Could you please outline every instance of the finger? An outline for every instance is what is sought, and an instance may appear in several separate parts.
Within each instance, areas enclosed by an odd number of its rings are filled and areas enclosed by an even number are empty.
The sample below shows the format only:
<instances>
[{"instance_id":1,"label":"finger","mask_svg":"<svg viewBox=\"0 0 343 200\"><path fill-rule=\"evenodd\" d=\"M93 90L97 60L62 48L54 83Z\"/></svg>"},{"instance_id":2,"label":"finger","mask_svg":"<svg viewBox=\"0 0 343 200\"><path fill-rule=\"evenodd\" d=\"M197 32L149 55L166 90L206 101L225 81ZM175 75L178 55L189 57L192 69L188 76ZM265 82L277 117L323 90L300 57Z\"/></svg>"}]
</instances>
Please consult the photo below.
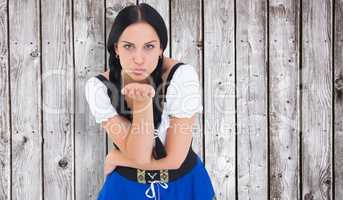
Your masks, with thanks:
<instances>
[{"instance_id":1,"label":"finger","mask_svg":"<svg viewBox=\"0 0 343 200\"><path fill-rule=\"evenodd\" d=\"M148 96L148 91L146 87L142 87L141 89L142 95L143 96L145 97Z\"/></svg>"},{"instance_id":2,"label":"finger","mask_svg":"<svg viewBox=\"0 0 343 200\"><path fill-rule=\"evenodd\" d=\"M134 90L131 89L127 91L127 95L131 98L135 95L133 95Z\"/></svg>"},{"instance_id":3,"label":"finger","mask_svg":"<svg viewBox=\"0 0 343 200\"><path fill-rule=\"evenodd\" d=\"M143 92L142 90L144 96L148 96L149 94L149 89L147 88L143 88Z\"/></svg>"},{"instance_id":4,"label":"finger","mask_svg":"<svg viewBox=\"0 0 343 200\"><path fill-rule=\"evenodd\" d=\"M152 89L150 89L149 92L150 97L154 97L155 95L155 91Z\"/></svg>"},{"instance_id":5,"label":"finger","mask_svg":"<svg viewBox=\"0 0 343 200\"><path fill-rule=\"evenodd\" d=\"M139 91L139 97L141 98L145 98L147 95L146 90L143 88L142 87Z\"/></svg>"},{"instance_id":6,"label":"finger","mask_svg":"<svg viewBox=\"0 0 343 200\"><path fill-rule=\"evenodd\" d=\"M133 89L132 84L129 84L123 87L123 88L125 92L125 94L127 94L128 95L130 91L134 90Z\"/></svg>"},{"instance_id":7,"label":"finger","mask_svg":"<svg viewBox=\"0 0 343 200\"><path fill-rule=\"evenodd\" d=\"M154 96L152 91L150 91L149 90L148 95L150 98Z\"/></svg>"},{"instance_id":8,"label":"finger","mask_svg":"<svg viewBox=\"0 0 343 200\"><path fill-rule=\"evenodd\" d=\"M140 92L136 87L133 91L133 98L139 98L140 96Z\"/></svg>"},{"instance_id":9,"label":"finger","mask_svg":"<svg viewBox=\"0 0 343 200\"><path fill-rule=\"evenodd\" d=\"M143 95L140 89L136 88L135 91L135 95L138 97L144 96Z\"/></svg>"}]
</instances>

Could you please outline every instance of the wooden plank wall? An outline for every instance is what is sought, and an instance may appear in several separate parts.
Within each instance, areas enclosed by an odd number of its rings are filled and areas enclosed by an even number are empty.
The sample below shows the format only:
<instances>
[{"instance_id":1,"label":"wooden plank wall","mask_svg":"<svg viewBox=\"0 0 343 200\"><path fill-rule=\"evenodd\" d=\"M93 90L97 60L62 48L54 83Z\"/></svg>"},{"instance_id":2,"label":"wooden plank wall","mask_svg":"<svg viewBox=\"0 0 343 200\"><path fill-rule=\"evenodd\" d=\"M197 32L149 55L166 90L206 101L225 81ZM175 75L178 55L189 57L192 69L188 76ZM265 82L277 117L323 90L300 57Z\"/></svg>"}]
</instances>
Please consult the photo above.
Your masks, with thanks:
<instances>
[{"instance_id":1,"label":"wooden plank wall","mask_svg":"<svg viewBox=\"0 0 343 200\"><path fill-rule=\"evenodd\" d=\"M95 199L103 181L103 171L101 167L104 162L103 158L106 153L106 133L95 123L94 119L90 114L89 108L84 97L84 90L81 89L89 77L97 74L104 70L105 64L105 37L104 33L105 29L105 24L104 19L105 11L104 2L98 1L74 1L73 15L74 23L74 49L75 53L74 57L75 63L75 88L80 88L75 90L75 166L75 195L74 199Z\"/></svg>"},{"instance_id":2,"label":"wooden plank wall","mask_svg":"<svg viewBox=\"0 0 343 200\"><path fill-rule=\"evenodd\" d=\"M270 197L277 199L300 199L300 174L299 170L300 146L300 95L299 42L299 23L300 5L299 1L275 1L269 3L270 7L269 12L270 16L269 21L269 60L270 64L269 69L269 94L270 130L269 134L270 169L269 175L270 181Z\"/></svg>"},{"instance_id":3,"label":"wooden plank wall","mask_svg":"<svg viewBox=\"0 0 343 200\"><path fill-rule=\"evenodd\" d=\"M169 30L169 41L165 54L183 62L192 64L197 69L202 87L204 114L198 116L194 132L193 147L203 161L212 179L218 199L291 200L340 200L343 194L343 6L343 0L246 0L242 1L178 0L163 1L151 0L85 0L30 0L24 1L0 0L0 196L0 200L15 199L27 200L36 199L62 200L75 199L95 199L104 181L103 168L104 157L113 144L91 115L84 97L85 80L107 69L106 41L114 18L124 6L144 2L149 3L161 13Z\"/></svg>"},{"instance_id":4,"label":"wooden plank wall","mask_svg":"<svg viewBox=\"0 0 343 200\"><path fill-rule=\"evenodd\" d=\"M301 121L301 128L302 132L301 136L302 154L302 189L305 199L318 199L323 198L328 199L332 199L332 186L333 159L332 155L333 151L332 147L333 119L332 106L333 93L332 88L333 78L332 73L333 69L332 64L332 6L333 1L327 1L321 2L317 1L305 0L302 5L302 45L301 50L302 54L301 63L302 90Z\"/></svg>"},{"instance_id":5,"label":"wooden plank wall","mask_svg":"<svg viewBox=\"0 0 343 200\"><path fill-rule=\"evenodd\" d=\"M41 44L40 2L36 0L30 0L28 1L10 1L8 5L8 28L9 26L8 48L2 46L1 49L7 49L9 57L9 73L7 78L10 89L9 94L10 107L9 118L11 130L7 134L10 140L5 144L5 148L10 150L10 157L4 157L10 166L10 178L7 183L11 190L1 190L11 192L0 196L6 196L10 199L38 199L42 198L44 190L43 180L44 178L42 166L44 162L43 151L43 141L44 135L43 126L49 125L42 123L43 116L42 111L42 91L43 86L42 79L42 67L41 63L43 58L42 53ZM45 187L52 187L57 186L54 184L50 184ZM46 172L45 177L55 178L55 175L48 177ZM55 98L55 94L51 94L50 98ZM53 155L52 159L58 159L56 155ZM5 10L7 5L2 4ZM53 151L59 148L53 148ZM57 61L55 59L50 61Z\"/></svg>"},{"instance_id":6,"label":"wooden plank wall","mask_svg":"<svg viewBox=\"0 0 343 200\"><path fill-rule=\"evenodd\" d=\"M342 171L343 161L342 157L343 153L343 63L343 21L342 23L343 15L343 0L336 1L333 5L333 20L332 24L334 28L333 29L332 40L333 38L333 84L333 123L333 139L332 137L333 153L333 184L334 188L333 197L335 199L340 199L343 195L343 169Z\"/></svg>"},{"instance_id":7,"label":"wooden plank wall","mask_svg":"<svg viewBox=\"0 0 343 200\"><path fill-rule=\"evenodd\" d=\"M205 122L204 126L205 152L205 160L206 165L211 177L217 177L212 180L215 187L218 199L236 199L236 154L235 141L236 137L235 116L235 46L235 10L234 1L226 1L223 5L213 1L204 1L204 83L204 108Z\"/></svg>"}]
</instances>

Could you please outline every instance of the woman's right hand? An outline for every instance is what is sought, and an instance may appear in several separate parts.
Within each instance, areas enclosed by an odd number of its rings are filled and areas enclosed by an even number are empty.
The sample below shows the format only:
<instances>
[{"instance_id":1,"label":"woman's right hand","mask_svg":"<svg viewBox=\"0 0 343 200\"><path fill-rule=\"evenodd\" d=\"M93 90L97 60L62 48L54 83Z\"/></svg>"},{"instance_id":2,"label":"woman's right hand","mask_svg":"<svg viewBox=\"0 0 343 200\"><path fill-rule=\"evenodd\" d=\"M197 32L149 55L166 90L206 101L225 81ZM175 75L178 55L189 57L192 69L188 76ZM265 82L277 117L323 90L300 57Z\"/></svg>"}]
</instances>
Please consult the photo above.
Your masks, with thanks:
<instances>
[{"instance_id":1,"label":"woman's right hand","mask_svg":"<svg viewBox=\"0 0 343 200\"><path fill-rule=\"evenodd\" d=\"M150 101L154 96L155 95L155 91L153 87L152 86L148 84L138 83L129 83L131 84L127 84L121 91L122 94L125 95L131 99L133 100L131 101L138 103L136 102L142 103Z\"/></svg>"}]
</instances>

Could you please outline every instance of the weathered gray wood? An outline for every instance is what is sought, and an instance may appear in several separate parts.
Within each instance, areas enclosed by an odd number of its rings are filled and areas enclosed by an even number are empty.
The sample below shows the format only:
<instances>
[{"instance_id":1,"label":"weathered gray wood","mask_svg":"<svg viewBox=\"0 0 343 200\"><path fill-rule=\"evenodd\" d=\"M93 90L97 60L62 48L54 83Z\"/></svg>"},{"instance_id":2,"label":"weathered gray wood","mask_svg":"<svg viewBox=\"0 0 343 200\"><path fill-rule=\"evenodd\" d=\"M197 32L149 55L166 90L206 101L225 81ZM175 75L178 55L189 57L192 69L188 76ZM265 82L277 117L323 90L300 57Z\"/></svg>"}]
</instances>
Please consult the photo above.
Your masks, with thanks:
<instances>
[{"instance_id":1,"label":"weathered gray wood","mask_svg":"<svg viewBox=\"0 0 343 200\"><path fill-rule=\"evenodd\" d=\"M202 75L203 68L202 57L203 49L202 42L203 38L201 34L202 25L201 18L201 0L191 0L187 1L177 0L172 0L171 3L171 9L170 7L171 15L171 37L170 41L171 49L171 57L182 62L190 64L194 66L198 72L199 80L201 86L203 82ZM203 160L203 125L202 114L197 114L196 121L193 132L193 141L192 146L194 150L199 156Z\"/></svg>"},{"instance_id":2,"label":"weathered gray wood","mask_svg":"<svg viewBox=\"0 0 343 200\"><path fill-rule=\"evenodd\" d=\"M9 12L10 36L9 40L10 46L10 82L12 126L12 199L42 199L42 156L41 104L41 78L40 63L39 4L39 0L31 0L27 1L9 1Z\"/></svg>"},{"instance_id":3,"label":"weathered gray wood","mask_svg":"<svg viewBox=\"0 0 343 200\"><path fill-rule=\"evenodd\" d=\"M169 32L170 32L169 14L170 10L169 9L169 1L151 0L140 0L139 3L146 3L150 5L158 11L163 18L165 23L167 27ZM170 56L170 39L170 34L168 34L168 43L164 53L165 56Z\"/></svg>"},{"instance_id":4,"label":"weathered gray wood","mask_svg":"<svg viewBox=\"0 0 343 200\"><path fill-rule=\"evenodd\" d=\"M332 131L332 65L331 52L332 48L331 43L332 36L331 28L332 2L328 0L324 2L320 1L311 1L305 0L302 5L303 11L302 23L303 27L303 32L302 51L303 55L302 64L302 83L303 87L302 98L302 161L303 199L314 199L318 200L327 199L332 199L332 151L331 147Z\"/></svg>"},{"instance_id":5,"label":"weathered gray wood","mask_svg":"<svg viewBox=\"0 0 343 200\"><path fill-rule=\"evenodd\" d=\"M205 99L204 105L205 109L205 123L204 127L205 137L205 160L207 168L215 188L217 199L236 199L235 188L236 190L235 181L235 130L235 71L234 48L234 2L227 0L220 3L213 1L204 1L204 59L205 89L204 93Z\"/></svg>"},{"instance_id":6,"label":"weathered gray wood","mask_svg":"<svg viewBox=\"0 0 343 200\"><path fill-rule=\"evenodd\" d=\"M269 71L270 82L269 80L270 133L270 173L269 178L270 182L270 199L276 199L291 200L300 199L299 184L300 181L299 172L300 116L300 98L299 43L299 13L300 5L298 1L277 0L279 1L270 1L269 8L269 31L270 51L269 58L270 62Z\"/></svg>"},{"instance_id":7,"label":"weathered gray wood","mask_svg":"<svg viewBox=\"0 0 343 200\"><path fill-rule=\"evenodd\" d=\"M204 124L199 114L195 128L193 146L198 155L204 158L206 166L214 184L218 199L301 199L307 200L314 199L340 199L343 193L343 96L343 0L314 1L308 0L302 1L302 19L300 19L300 2L281 0L269 1L269 43L267 43L267 1L236 1L237 11L235 15L233 1L218 2L206 0L172 0L169 8L169 1L138 0L150 4L161 13L171 33L165 55L193 65L198 69L201 85L204 81ZM103 182L103 163L107 148L113 148L112 141L94 120L84 97L84 84L87 79L103 71L108 57L105 47L114 18L123 7L130 4L135 4L137 0L75 1L70 0L56 1L41 0L41 19L39 6L40 0L14 1L0 0L0 199L10 199L12 188L12 199L95 199ZM269 51L269 85L267 85L267 47ZM270 119L269 152L267 140L268 132L267 113ZM7 2L9 2L9 30L7 30ZM303 40L299 42L299 29L302 25ZM270 157L269 176L267 170L268 152ZM202 15L204 19L204 38L202 34ZM235 16L237 21L237 30L233 30ZM237 131L235 127L235 111L237 111ZM269 95L269 114L266 101ZM335 8L335 21L331 20ZM73 51L75 51L75 67L73 61ZM237 133L237 153L236 148L235 133ZM74 9L74 25L71 17ZM237 98L237 110L235 110L235 98ZM46 141L42 147L42 135ZM303 146L299 156L299 144ZM40 41L40 27L42 32L42 41ZM9 162L12 155L12 170ZM299 85L302 80L302 94ZM335 193L331 190L334 182ZM172 17L169 25L169 13ZM300 63L303 69L299 70Z\"/></svg>"},{"instance_id":8,"label":"weathered gray wood","mask_svg":"<svg viewBox=\"0 0 343 200\"><path fill-rule=\"evenodd\" d=\"M10 172L11 168L10 163L10 126L10 109L9 98L10 100L9 91L9 79L8 75L9 69L8 56L8 24L7 9L8 5L6 0L1 0L0 3L0 161L1 165L0 176L0 199L6 200L10 199L10 193L11 181Z\"/></svg>"},{"instance_id":9,"label":"weathered gray wood","mask_svg":"<svg viewBox=\"0 0 343 200\"><path fill-rule=\"evenodd\" d=\"M74 38L75 60L75 137L75 185L76 195L75 199L83 200L90 199L96 199L99 191L103 183L103 165L106 152L106 134L95 121L90 112L89 107L85 99L84 88L86 81L91 77L104 71L105 63L105 31L104 18L105 10L103 1L91 0L93 1L74 1Z\"/></svg>"},{"instance_id":10,"label":"weathered gray wood","mask_svg":"<svg viewBox=\"0 0 343 200\"><path fill-rule=\"evenodd\" d=\"M260 0L256 1L251 0L247 1L236 1L237 5L237 26L236 35L237 52L236 50L237 60L236 68L237 76L237 81L236 85L237 91L237 138L238 186L238 198L244 200L248 199L263 200L268 198L267 191L268 183L267 158L268 160L267 150L268 146L267 139L268 135L267 118L267 67L266 62L267 38L266 40L267 28L266 20L267 12L267 4L266 0Z\"/></svg>"},{"instance_id":11,"label":"weathered gray wood","mask_svg":"<svg viewBox=\"0 0 343 200\"><path fill-rule=\"evenodd\" d=\"M72 0L53 1L43 0L41 2L42 46L42 60L43 114L44 153L43 159L44 169L44 199L55 200L67 200L74 199L74 139L74 82L73 49L72 43L73 39L72 24Z\"/></svg>"},{"instance_id":12,"label":"weathered gray wood","mask_svg":"<svg viewBox=\"0 0 343 200\"><path fill-rule=\"evenodd\" d=\"M334 161L335 159L334 167L335 173L334 171L335 194L333 194L335 200L342 198L343 194L343 132L343 0L336 0L334 7L335 11L334 32L334 73L335 71L334 80L334 114L335 118L334 125Z\"/></svg>"},{"instance_id":13,"label":"weathered gray wood","mask_svg":"<svg viewBox=\"0 0 343 200\"><path fill-rule=\"evenodd\" d=\"M106 5L106 19L105 23L106 27L106 44L104 45L107 45L107 43L108 37L113 23L115 18L119 12L120 10L129 5L136 4L136 1L134 0L107 0L105 1ZM114 148L113 147L112 141L108 136L107 138L107 145L108 143L107 150ZM106 47L106 58L108 62L109 55L107 51L107 46ZM109 67L110 66L106 66L107 70Z\"/></svg>"}]
</instances>

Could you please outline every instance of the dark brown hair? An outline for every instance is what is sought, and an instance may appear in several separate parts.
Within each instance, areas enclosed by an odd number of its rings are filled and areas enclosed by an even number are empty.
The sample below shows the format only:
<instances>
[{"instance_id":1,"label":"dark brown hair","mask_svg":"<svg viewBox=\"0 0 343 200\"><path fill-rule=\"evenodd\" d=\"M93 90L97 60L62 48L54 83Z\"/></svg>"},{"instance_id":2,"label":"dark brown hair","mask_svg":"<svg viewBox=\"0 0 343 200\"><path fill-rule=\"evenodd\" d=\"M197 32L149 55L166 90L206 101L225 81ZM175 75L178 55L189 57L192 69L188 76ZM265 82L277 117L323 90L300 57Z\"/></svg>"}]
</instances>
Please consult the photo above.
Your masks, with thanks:
<instances>
[{"instance_id":1,"label":"dark brown hair","mask_svg":"<svg viewBox=\"0 0 343 200\"><path fill-rule=\"evenodd\" d=\"M121 73L122 67L118 58L116 58L116 54L114 48L117 43L119 38L124 30L130 25L139 22L145 22L152 26L156 32L160 40L160 48L164 51L166 48L168 41L168 35L167 28L164 21L162 17L154 8L149 5L145 3L141 3L137 5L130 5L124 8L120 11L116 17L112 26L107 42L107 48L109 55L110 81L115 84L118 90L116 107L118 114L123 116L132 121L132 114L120 92L121 86ZM163 55L162 58L159 58L158 63L156 69L152 72L150 76L153 81L153 86L155 89L155 95L153 99L153 103L154 123L155 129L159 126L161 119L161 112L162 114L161 106L163 102L161 96L162 73Z\"/></svg>"}]
</instances>

